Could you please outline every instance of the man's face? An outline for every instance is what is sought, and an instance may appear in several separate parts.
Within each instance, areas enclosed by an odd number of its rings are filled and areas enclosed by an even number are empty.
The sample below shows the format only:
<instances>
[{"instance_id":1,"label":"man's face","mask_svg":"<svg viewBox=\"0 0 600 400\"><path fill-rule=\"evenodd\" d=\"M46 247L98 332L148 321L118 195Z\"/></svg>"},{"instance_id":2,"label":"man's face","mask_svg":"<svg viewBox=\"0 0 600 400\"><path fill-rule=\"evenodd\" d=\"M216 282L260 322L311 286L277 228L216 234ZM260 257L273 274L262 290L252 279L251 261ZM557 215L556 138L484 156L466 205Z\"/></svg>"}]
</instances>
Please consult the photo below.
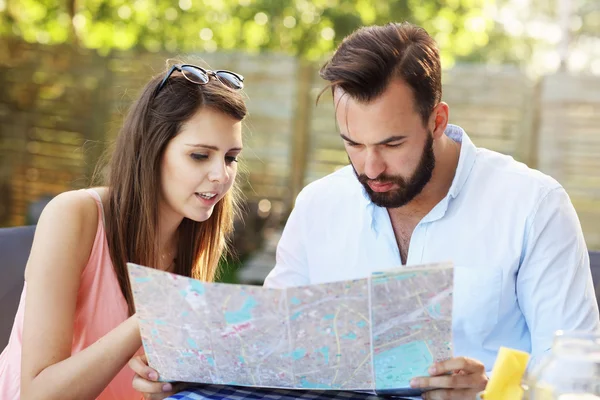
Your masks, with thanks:
<instances>
[{"instance_id":1,"label":"man's face","mask_svg":"<svg viewBox=\"0 0 600 400\"><path fill-rule=\"evenodd\" d=\"M393 80L382 95L368 104L360 103L346 95L340 90L335 91L334 102L336 106L336 118L350 161L359 180L375 205L388 208L402 207L412 201L420 193L430 180L435 166L435 158L433 148L434 139L431 131L424 126L420 115L415 109L412 91L406 84L399 80Z\"/></svg>"}]
</instances>

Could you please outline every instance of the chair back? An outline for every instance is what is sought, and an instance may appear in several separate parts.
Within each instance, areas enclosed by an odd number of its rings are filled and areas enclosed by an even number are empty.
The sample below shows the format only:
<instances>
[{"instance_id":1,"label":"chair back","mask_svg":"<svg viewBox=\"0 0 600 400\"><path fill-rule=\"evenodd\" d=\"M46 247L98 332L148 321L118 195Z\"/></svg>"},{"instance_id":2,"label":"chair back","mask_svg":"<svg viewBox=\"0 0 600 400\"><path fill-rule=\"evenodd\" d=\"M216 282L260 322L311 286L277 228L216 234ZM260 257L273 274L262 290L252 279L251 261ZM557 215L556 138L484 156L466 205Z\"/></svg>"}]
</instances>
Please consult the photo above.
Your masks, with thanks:
<instances>
[{"instance_id":1,"label":"chair back","mask_svg":"<svg viewBox=\"0 0 600 400\"><path fill-rule=\"evenodd\" d=\"M35 225L10 228L0 228L0 351L7 345L23 287L25 267L29 256L35 230Z\"/></svg>"}]
</instances>

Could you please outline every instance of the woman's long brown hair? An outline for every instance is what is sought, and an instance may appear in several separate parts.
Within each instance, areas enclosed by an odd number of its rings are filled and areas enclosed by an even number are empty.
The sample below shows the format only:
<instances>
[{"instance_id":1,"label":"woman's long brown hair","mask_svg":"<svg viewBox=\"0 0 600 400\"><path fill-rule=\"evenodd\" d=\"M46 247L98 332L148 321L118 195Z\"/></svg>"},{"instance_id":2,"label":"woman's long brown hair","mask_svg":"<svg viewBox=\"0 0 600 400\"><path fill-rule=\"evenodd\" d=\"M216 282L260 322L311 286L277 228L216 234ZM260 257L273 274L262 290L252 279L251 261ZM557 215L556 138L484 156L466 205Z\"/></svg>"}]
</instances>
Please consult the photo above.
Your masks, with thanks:
<instances>
[{"instance_id":1,"label":"woman's long brown hair","mask_svg":"<svg viewBox=\"0 0 600 400\"><path fill-rule=\"evenodd\" d=\"M189 82L180 74L174 73L156 96L156 90L164 75L155 77L145 86L140 97L131 107L115 143L107 179L109 201L106 210L106 234L111 257L120 288L127 302L130 315L134 313L134 305L127 270L126 263L131 262L147 266L156 266L159 259L158 234L161 160L168 142L179 133L182 124L203 107L209 107L241 121L247 113L242 94L225 87L218 81L212 79L207 85L199 85ZM205 281L214 280L220 258L228 252L228 239L233 229L233 222L238 210L238 188L235 184L221 201L217 203L210 218L203 222L197 222L184 218L177 230L177 250L173 272Z\"/></svg>"}]
</instances>

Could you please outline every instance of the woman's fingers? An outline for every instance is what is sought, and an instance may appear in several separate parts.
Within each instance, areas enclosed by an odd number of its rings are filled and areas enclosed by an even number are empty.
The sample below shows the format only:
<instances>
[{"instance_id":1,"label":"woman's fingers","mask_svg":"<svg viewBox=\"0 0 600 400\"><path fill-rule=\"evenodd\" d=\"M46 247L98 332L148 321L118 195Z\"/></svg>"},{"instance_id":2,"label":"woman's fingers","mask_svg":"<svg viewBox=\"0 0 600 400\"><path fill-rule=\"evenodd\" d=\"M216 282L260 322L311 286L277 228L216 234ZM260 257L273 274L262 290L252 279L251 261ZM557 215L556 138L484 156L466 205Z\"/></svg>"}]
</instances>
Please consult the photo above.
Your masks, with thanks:
<instances>
[{"instance_id":1,"label":"woman's fingers","mask_svg":"<svg viewBox=\"0 0 600 400\"><path fill-rule=\"evenodd\" d=\"M158 380L158 374L155 370L148 366L147 357L144 355L140 356L136 356L132 358L129 362L129 367L139 376L149 380L154 381Z\"/></svg>"}]
</instances>

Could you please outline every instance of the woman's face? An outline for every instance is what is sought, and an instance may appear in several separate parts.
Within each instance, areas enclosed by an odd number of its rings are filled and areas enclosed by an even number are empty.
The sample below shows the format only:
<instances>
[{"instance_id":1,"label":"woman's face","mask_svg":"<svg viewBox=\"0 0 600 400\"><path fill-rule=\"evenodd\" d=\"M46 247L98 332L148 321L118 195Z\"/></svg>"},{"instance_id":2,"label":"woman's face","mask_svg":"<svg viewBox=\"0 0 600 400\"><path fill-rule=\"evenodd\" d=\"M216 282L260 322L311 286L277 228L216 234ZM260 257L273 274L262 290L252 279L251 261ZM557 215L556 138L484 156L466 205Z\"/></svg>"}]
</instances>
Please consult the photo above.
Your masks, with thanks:
<instances>
[{"instance_id":1,"label":"woman's face","mask_svg":"<svg viewBox=\"0 0 600 400\"><path fill-rule=\"evenodd\" d=\"M182 126L180 131L167 145L161 163L161 211L176 217L184 217L199 222L207 220L212 214L215 204L221 200L234 183L237 171L237 158L242 149L242 122L211 108L203 107Z\"/></svg>"}]
</instances>

